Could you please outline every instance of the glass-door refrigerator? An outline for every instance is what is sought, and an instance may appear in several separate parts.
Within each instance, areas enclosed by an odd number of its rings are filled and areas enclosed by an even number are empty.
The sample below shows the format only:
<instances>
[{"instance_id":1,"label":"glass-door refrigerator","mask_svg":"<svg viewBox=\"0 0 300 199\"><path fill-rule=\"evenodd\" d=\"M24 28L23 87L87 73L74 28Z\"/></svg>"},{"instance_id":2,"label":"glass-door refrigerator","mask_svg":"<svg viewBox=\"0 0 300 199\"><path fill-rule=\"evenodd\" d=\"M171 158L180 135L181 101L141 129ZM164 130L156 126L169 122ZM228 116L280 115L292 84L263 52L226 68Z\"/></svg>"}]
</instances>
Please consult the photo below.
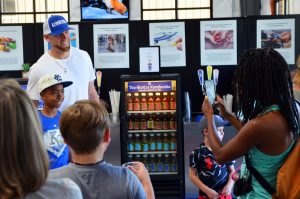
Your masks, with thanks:
<instances>
[{"instance_id":1,"label":"glass-door refrigerator","mask_svg":"<svg viewBox=\"0 0 300 199\"><path fill-rule=\"evenodd\" d=\"M179 74L162 74L158 75L121 75L121 115L120 119L121 143L121 164L132 161L140 161L144 163L150 175L154 187L156 198L183 198L184 194L183 141L183 127L181 109L181 78Z\"/></svg>"}]
</instances>

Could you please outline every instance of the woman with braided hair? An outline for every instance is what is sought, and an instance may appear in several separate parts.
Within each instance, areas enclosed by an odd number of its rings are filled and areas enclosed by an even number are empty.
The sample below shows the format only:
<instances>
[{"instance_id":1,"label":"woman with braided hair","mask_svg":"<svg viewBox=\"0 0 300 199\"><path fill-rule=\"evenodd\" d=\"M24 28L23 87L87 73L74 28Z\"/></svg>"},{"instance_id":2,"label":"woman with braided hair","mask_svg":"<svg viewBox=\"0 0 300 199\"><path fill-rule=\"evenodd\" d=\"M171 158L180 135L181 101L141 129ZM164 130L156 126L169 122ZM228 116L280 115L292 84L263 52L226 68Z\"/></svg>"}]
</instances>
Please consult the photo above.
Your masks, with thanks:
<instances>
[{"instance_id":1,"label":"woman with braided hair","mask_svg":"<svg viewBox=\"0 0 300 199\"><path fill-rule=\"evenodd\" d=\"M291 149L295 139L298 135L299 124L297 108L293 96L293 86L288 65L282 56L276 51L271 48L263 49L251 49L246 51L241 58L235 72L233 82L233 86L235 102L235 109L240 120L225 109L222 99L218 96L215 104L220 108L220 114L234 126L238 131L237 135L224 145L219 140L216 131L213 114L213 109L207 99L205 99L202 106L202 110L208 121L208 137L217 162L221 164L231 161L241 156L247 155L249 162L265 179L274 189L276 188L277 172ZM243 194L240 198L271 198L271 196L253 176L250 179L252 187L248 192ZM249 171L243 161L240 177L246 178L251 176Z\"/></svg>"}]
</instances>

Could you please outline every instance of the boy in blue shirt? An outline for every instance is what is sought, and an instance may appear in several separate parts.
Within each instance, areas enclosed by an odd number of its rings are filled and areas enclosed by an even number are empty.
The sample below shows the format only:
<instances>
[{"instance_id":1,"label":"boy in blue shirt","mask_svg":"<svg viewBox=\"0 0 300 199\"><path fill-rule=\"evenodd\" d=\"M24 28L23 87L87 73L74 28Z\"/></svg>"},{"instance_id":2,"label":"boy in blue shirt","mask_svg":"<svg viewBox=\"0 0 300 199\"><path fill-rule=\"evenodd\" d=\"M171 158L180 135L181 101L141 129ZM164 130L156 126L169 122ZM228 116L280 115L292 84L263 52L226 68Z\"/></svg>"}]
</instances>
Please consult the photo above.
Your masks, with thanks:
<instances>
[{"instance_id":1,"label":"boy in blue shirt","mask_svg":"<svg viewBox=\"0 0 300 199\"><path fill-rule=\"evenodd\" d=\"M207 121L204 115L200 121L200 130L204 136L204 140L191 154L189 158L189 177L193 184L195 184L199 189L199 195L198 199L214 198L223 199L231 199L231 193L234 182L231 177L235 171L234 166L234 161L228 163L223 165L218 164L215 159L212 150L211 150L209 141L207 137L208 136ZM228 122L224 121L220 116L214 114L214 119L219 139L222 141L224 135L223 128Z\"/></svg>"},{"instance_id":2,"label":"boy in blue shirt","mask_svg":"<svg viewBox=\"0 0 300 199\"><path fill-rule=\"evenodd\" d=\"M61 114L58 110L62 103L64 99L64 88L69 86L74 82L68 81L63 81L61 76L57 74L49 74L41 77L38 83L38 87L41 98L44 102L44 106L42 110L38 112L42 124L43 134L43 138L45 146L47 150L50 161L50 169L54 169L69 164L69 151L68 147L64 142L59 129L59 121Z\"/></svg>"}]
</instances>

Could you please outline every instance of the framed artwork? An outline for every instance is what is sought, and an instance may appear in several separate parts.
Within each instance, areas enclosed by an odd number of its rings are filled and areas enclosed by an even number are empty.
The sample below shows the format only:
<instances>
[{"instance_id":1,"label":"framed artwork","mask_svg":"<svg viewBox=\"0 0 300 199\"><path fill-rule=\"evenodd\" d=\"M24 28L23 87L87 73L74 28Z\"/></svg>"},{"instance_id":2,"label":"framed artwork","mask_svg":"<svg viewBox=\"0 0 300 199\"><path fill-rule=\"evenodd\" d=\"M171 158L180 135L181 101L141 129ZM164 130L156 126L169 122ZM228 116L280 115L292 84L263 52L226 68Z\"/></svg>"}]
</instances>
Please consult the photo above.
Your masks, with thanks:
<instances>
[{"instance_id":1,"label":"framed artwork","mask_svg":"<svg viewBox=\"0 0 300 199\"><path fill-rule=\"evenodd\" d=\"M141 73L156 73L160 71L160 47L158 46L149 46L147 47L140 47L139 50L139 68Z\"/></svg>"}]
</instances>

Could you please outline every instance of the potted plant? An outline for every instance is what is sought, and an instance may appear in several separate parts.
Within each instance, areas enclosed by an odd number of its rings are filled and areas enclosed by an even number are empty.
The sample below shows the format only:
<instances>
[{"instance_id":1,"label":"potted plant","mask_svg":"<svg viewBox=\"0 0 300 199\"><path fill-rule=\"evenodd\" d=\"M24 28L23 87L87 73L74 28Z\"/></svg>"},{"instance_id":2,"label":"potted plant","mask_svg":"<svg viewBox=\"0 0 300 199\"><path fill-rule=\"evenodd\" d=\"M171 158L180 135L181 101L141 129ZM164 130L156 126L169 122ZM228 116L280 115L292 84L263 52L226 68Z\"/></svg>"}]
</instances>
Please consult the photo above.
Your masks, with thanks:
<instances>
[{"instance_id":1,"label":"potted plant","mask_svg":"<svg viewBox=\"0 0 300 199\"><path fill-rule=\"evenodd\" d=\"M28 63L23 63L22 66L22 77L27 79L29 74L29 72L31 65Z\"/></svg>"}]
</instances>

